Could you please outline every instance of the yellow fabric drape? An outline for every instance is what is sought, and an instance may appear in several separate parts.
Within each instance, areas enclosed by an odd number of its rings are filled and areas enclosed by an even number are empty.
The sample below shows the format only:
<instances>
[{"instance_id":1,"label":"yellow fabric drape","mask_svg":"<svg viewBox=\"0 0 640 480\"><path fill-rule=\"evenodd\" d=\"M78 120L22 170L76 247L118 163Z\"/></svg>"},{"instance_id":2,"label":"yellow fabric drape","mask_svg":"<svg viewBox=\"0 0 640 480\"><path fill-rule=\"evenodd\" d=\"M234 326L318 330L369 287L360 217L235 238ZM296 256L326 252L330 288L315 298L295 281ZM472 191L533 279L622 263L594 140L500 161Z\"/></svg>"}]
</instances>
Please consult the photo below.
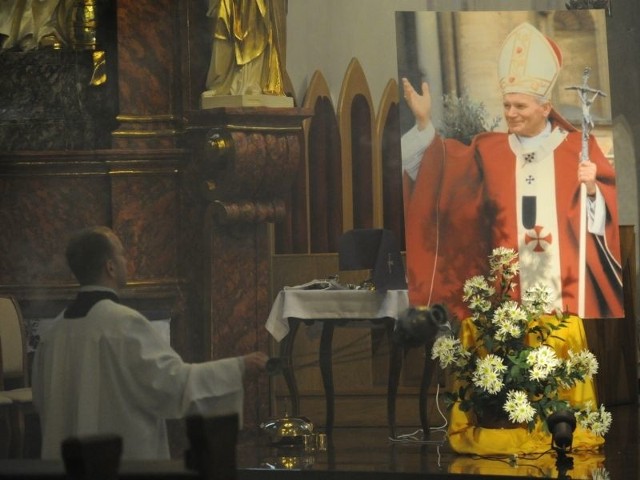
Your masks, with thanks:
<instances>
[{"instance_id":1,"label":"yellow fabric drape","mask_svg":"<svg viewBox=\"0 0 640 480\"><path fill-rule=\"evenodd\" d=\"M449 465L448 473L474 475L486 475L494 478L501 476L536 478L560 478L558 474L559 468L556 464L556 455L548 454L540 457L535 456L531 458L519 457L512 463L507 458L480 458L468 456L459 456ZM592 478L592 471L604 468L605 457L602 453L584 452L571 452L569 455L573 461L573 467L564 473L572 478Z\"/></svg>"},{"instance_id":2,"label":"yellow fabric drape","mask_svg":"<svg viewBox=\"0 0 640 480\"><path fill-rule=\"evenodd\" d=\"M452 408L448 430L450 445L457 453L484 455L523 454L541 453L551 449L551 436L545 432L543 424L539 422L531 433L526 427L507 429L488 429L475 426L471 412L462 412L456 403ZM552 334L560 338L549 337L546 343L555 350L559 357L567 358L569 349L578 352L588 348L586 336L582 320L578 317L572 316L567 319L567 325ZM597 405L596 389L592 378L568 390L561 392L559 396L574 406L581 406L590 401L595 409ZM604 444L604 439L593 434L578 426L573 435L573 450L595 450ZM475 342L475 328L470 320L466 319L462 322L460 334L461 343L466 349ZM554 321L554 317L548 316L540 319L540 323ZM536 342L530 338L531 346Z\"/></svg>"}]
</instances>

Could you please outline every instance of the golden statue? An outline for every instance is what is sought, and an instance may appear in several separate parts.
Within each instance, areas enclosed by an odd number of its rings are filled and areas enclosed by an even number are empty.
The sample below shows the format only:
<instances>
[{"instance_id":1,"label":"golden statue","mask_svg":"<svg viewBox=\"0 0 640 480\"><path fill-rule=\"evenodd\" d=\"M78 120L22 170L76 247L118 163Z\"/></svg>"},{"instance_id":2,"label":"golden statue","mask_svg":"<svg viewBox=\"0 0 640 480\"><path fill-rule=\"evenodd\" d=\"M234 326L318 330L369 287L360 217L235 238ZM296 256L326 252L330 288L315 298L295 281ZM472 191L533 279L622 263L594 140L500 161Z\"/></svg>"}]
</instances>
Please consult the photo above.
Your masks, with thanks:
<instances>
[{"instance_id":1,"label":"golden statue","mask_svg":"<svg viewBox=\"0 0 640 480\"><path fill-rule=\"evenodd\" d=\"M98 86L106 83L106 66L105 51L96 50L96 30L97 26L96 9L96 0L0 0L0 49L17 49L25 51L45 47L60 49L66 47L70 47L76 50L92 50L93 72L89 85Z\"/></svg>"},{"instance_id":2,"label":"golden statue","mask_svg":"<svg viewBox=\"0 0 640 480\"><path fill-rule=\"evenodd\" d=\"M0 35L5 37L1 44L1 49L18 48L22 50L28 50L40 47L47 47L60 48L68 42L67 20L69 11L76 4L75 0L3 0L0 4Z\"/></svg>"},{"instance_id":3,"label":"golden statue","mask_svg":"<svg viewBox=\"0 0 640 480\"><path fill-rule=\"evenodd\" d=\"M208 17L212 18L213 39L212 54L206 85L208 95L269 95L284 96L283 72L285 67L286 19L287 0L209 0Z\"/></svg>"}]
</instances>

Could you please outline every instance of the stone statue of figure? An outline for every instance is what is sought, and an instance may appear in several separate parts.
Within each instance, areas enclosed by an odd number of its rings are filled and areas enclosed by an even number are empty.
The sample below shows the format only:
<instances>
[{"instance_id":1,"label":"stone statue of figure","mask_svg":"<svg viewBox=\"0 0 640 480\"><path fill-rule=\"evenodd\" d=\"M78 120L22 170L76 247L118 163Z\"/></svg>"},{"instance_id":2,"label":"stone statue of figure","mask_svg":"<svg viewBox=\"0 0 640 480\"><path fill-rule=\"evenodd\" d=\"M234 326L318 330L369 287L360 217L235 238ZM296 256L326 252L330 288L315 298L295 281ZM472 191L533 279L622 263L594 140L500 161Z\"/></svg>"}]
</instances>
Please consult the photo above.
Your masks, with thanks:
<instances>
[{"instance_id":1,"label":"stone statue of figure","mask_svg":"<svg viewBox=\"0 0 640 480\"><path fill-rule=\"evenodd\" d=\"M67 26L68 15L76 0L1 0L0 5L0 48L4 49L17 48L21 50L28 50L40 47L51 47L58 48L68 43Z\"/></svg>"},{"instance_id":2,"label":"stone statue of figure","mask_svg":"<svg viewBox=\"0 0 640 480\"><path fill-rule=\"evenodd\" d=\"M213 36L212 55L206 85L208 92L217 95L284 95L283 73L285 68L286 20L287 0L208 0L209 4L207 14L212 20Z\"/></svg>"}]
</instances>

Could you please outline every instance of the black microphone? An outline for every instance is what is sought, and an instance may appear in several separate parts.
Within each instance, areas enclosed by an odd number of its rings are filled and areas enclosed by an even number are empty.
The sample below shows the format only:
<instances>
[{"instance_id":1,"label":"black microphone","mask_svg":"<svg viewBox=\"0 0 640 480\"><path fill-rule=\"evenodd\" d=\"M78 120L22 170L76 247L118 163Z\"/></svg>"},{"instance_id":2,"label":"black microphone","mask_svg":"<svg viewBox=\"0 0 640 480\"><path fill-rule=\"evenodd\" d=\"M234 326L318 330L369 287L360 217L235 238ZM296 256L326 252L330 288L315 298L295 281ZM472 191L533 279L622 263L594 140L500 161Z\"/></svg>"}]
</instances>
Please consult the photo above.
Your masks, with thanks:
<instances>
[{"instance_id":1,"label":"black microphone","mask_svg":"<svg viewBox=\"0 0 640 480\"><path fill-rule=\"evenodd\" d=\"M265 368L268 375L277 375L282 373L284 367L284 363L282 358L276 357L272 357L267 360Z\"/></svg>"},{"instance_id":2,"label":"black microphone","mask_svg":"<svg viewBox=\"0 0 640 480\"><path fill-rule=\"evenodd\" d=\"M430 307L422 306L416 306L410 307L401 314L395 324L393 332L393 337L394 342L404 347L417 347L425 345L431 345L439 334L446 332L451 330L449 315L447 310L442 304L436 304Z\"/></svg>"},{"instance_id":3,"label":"black microphone","mask_svg":"<svg viewBox=\"0 0 640 480\"><path fill-rule=\"evenodd\" d=\"M535 227L536 223L536 196L522 196L522 220L523 226L527 229L531 229Z\"/></svg>"}]
</instances>

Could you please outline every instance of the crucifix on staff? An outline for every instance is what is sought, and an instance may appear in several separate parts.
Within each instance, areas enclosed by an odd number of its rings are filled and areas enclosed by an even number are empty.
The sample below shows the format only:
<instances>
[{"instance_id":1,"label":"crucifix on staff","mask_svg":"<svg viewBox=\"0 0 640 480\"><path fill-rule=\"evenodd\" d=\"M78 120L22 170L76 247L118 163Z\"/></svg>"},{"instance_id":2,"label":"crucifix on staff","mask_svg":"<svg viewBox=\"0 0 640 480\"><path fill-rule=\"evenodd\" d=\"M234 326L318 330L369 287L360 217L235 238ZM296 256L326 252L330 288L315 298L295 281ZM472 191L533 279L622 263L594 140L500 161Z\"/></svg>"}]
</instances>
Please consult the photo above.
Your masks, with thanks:
<instances>
[{"instance_id":1,"label":"crucifix on staff","mask_svg":"<svg viewBox=\"0 0 640 480\"><path fill-rule=\"evenodd\" d=\"M582 119L581 123L582 131L582 140L580 158L581 162L589 161L589 138L594 125L593 119L591 115L591 107L595 100L600 96L606 96L606 94L600 90L592 88L588 84L591 69L588 66L584 68L582 85L566 87L567 90L573 90L577 91L581 103L582 113ZM585 275L586 253L586 196L587 194L585 184L581 184L580 207L580 215L579 282L578 315L584 318L585 310Z\"/></svg>"}]
</instances>

